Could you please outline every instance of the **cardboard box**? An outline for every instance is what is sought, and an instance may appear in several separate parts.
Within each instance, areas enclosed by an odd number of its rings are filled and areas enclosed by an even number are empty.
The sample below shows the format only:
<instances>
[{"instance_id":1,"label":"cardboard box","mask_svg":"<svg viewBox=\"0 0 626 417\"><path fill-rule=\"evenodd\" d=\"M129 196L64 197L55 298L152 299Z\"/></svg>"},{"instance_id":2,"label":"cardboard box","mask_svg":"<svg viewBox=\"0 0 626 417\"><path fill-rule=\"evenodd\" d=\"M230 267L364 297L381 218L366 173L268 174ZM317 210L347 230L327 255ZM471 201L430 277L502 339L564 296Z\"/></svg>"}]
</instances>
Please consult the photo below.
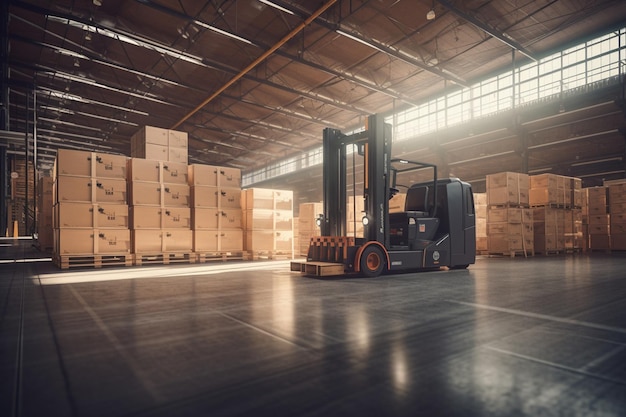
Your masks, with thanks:
<instances>
[{"instance_id":1,"label":"cardboard box","mask_svg":"<svg viewBox=\"0 0 626 417\"><path fill-rule=\"evenodd\" d=\"M589 215L588 218L588 224L597 225L608 225L610 222L610 215L608 214L601 214L599 215Z\"/></svg>"},{"instance_id":2,"label":"cardboard box","mask_svg":"<svg viewBox=\"0 0 626 417\"><path fill-rule=\"evenodd\" d=\"M314 202L310 203L301 203L299 206L299 210L298 227L300 232L314 232L318 234L320 233L320 229L318 225L317 227L316 221L319 216L323 214L323 204L320 202Z\"/></svg>"},{"instance_id":3,"label":"cardboard box","mask_svg":"<svg viewBox=\"0 0 626 417\"><path fill-rule=\"evenodd\" d=\"M134 206L144 205L161 206L163 205L161 188L164 186L160 183L154 182L132 181L129 185L129 205Z\"/></svg>"},{"instance_id":4,"label":"cardboard box","mask_svg":"<svg viewBox=\"0 0 626 417\"><path fill-rule=\"evenodd\" d=\"M162 229L162 216L161 211L163 209L159 206L140 206L138 205L129 207L130 219L130 229Z\"/></svg>"},{"instance_id":5,"label":"cardboard box","mask_svg":"<svg viewBox=\"0 0 626 417\"><path fill-rule=\"evenodd\" d=\"M188 149L188 134L189 133L170 129L168 132L168 145L171 149L172 147L176 148L181 148Z\"/></svg>"},{"instance_id":6,"label":"cardboard box","mask_svg":"<svg viewBox=\"0 0 626 417\"><path fill-rule=\"evenodd\" d=\"M279 190L256 188L252 188L243 190L242 203L244 210L257 209L284 210L293 211L293 191L287 190Z\"/></svg>"},{"instance_id":7,"label":"cardboard box","mask_svg":"<svg viewBox=\"0 0 626 417\"><path fill-rule=\"evenodd\" d=\"M626 233L622 232L621 232L617 234L611 234L611 241L610 245L612 250L617 250L622 251L626 250Z\"/></svg>"},{"instance_id":8,"label":"cardboard box","mask_svg":"<svg viewBox=\"0 0 626 417\"><path fill-rule=\"evenodd\" d=\"M488 236L489 253L506 254L512 252L521 252L525 250L528 255L534 253L534 237L532 234L530 237L518 235L493 234Z\"/></svg>"},{"instance_id":9,"label":"cardboard box","mask_svg":"<svg viewBox=\"0 0 626 417\"><path fill-rule=\"evenodd\" d=\"M176 174L174 179L170 178L173 175L168 175L168 181L164 181L165 177L163 171L164 165L163 161L139 158L129 158L129 178L131 181L152 182L170 182L186 184L187 174L178 176L178 171L180 167L180 163L175 167L174 171ZM186 170L186 164L184 169Z\"/></svg>"},{"instance_id":10,"label":"cardboard box","mask_svg":"<svg viewBox=\"0 0 626 417\"><path fill-rule=\"evenodd\" d=\"M149 229L136 229L132 231L132 243L133 253L142 254L149 254L191 252L193 244L193 235L190 229L181 229L161 229L157 230Z\"/></svg>"},{"instance_id":11,"label":"cardboard box","mask_svg":"<svg viewBox=\"0 0 626 417\"><path fill-rule=\"evenodd\" d=\"M165 207L161 208L162 222L162 228L166 229L170 228L171 229L176 228L191 229L191 209L187 207Z\"/></svg>"},{"instance_id":12,"label":"cardboard box","mask_svg":"<svg viewBox=\"0 0 626 417\"><path fill-rule=\"evenodd\" d=\"M293 214L291 211L283 210L254 209L250 210L245 210L245 223L244 228L247 230L278 230L293 231Z\"/></svg>"},{"instance_id":13,"label":"cardboard box","mask_svg":"<svg viewBox=\"0 0 626 417\"><path fill-rule=\"evenodd\" d=\"M100 178L110 178L127 179L127 157L119 155L63 149L57 150L57 157L55 161L55 176L62 175L70 175Z\"/></svg>"},{"instance_id":14,"label":"cardboard box","mask_svg":"<svg viewBox=\"0 0 626 417\"><path fill-rule=\"evenodd\" d=\"M491 236L493 234L502 234L513 235L530 236L532 237L534 228L533 223L528 223L524 224L518 223L487 223L487 236Z\"/></svg>"},{"instance_id":15,"label":"cardboard box","mask_svg":"<svg viewBox=\"0 0 626 417\"><path fill-rule=\"evenodd\" d=\"M489 207L487 213L487 219L488 223L506 222L511 223L525 223L532 224L533 220L533 211L529 209L508 207Z\"/></svg>"},{"instance_id":16,"label":"cardboard box","mask_svg":"<svg viewBox=\"0 0 626 417\"><path fill-rule=\"evenodd\" d=\"M293 252L293 232L290 231L251 230L253 231L246 231L245 238L246 239L244 249L249 251L258 252Z\"/></svg>"},{"instance_id":17,"label":"cardboard box","mask_svg":"<svg viewBox=\"0 0 626 417\"><path fill-rule=\"evenodd\" d=\"M159 145L168 147L169 141L169 134L168 129L166 129L150 126L144 126L132 136L131 141L136 144L140 144L147 143Z\"/></svg>"},{"instance_id":18,"label":"cardboard box","mask_svg":"<svg viewBox=\"0 0 626 417\"><path fill-rule=\"evenodd\" d=\"M168 152L167 161L171 162L182 163L187 164L188 160L188 152L187 148L183 148L173 147L168 147Z\"/></svg>"},{"instance_id":19,"label":"cardboard box","mask_svg":"<svg viewBox=\"0 0 626 417\"><path fill-rule=\"evenodd\" d=\"M626 203L626 183L620 183L618 184L612 184L608 186L609 192L609 203L612 205L616 203Z\"/></svg>"},{"instance_id":20,"label":"cardboard box","mask_svg":"<svg viewBox=\"0 0 626 417\"><path fill-rule=\"evenodd\" d=\"M234 168L197 164L191 164L188 169L189 175L189 183L193 186L216 186L222 188L241 188L241 170Z\"/></svg>"},{"instance_id":21,"label":"cardboard box","mask_svg":"<svg viewBox=\"0 0 626 417\"><path fill-rule=\"evenodd\" d=\"M603 250L611 250L611 237L607 234L593 234L590 230L589 239L589 245L590 249Z\"/></svg>"},{"instance_id":22,"label":"cardboard box","mask_svg":"<svg viewBox=\"0 0 626 417\"><path fill-rule=\"evenodd\" d=\"M402 193L399 193L395 195L389 200L389 213L405 212L405 208L406 194Z\"/></svg>"},{"instance_id":23,"label":"cardboard box","mask_svg":"<svg viewBox=\"0 0 626 417\"><path fill-rule=\"evenodd\" d=\"M162 184L160 189L162 193L162 203L164 207L191 207L191 196L190 189L189 185L185 184L168 184L164 183L166 184Z\"/></svg>"},{"instance_id":24,"label":"cardboard box","mask_svg":"<svg viewBox=\"0 0 626 417\"><path fill-rule=\"evenodd\" d=\"M112 203L127 204L126 181L122 179L102 178L97 179L89 177L65 176L58 176L55 183L56 193L57 193L55 202L67 202L71 201L75 202L106 203Z\"/></svg>"},{"instance_id":25,"label":"cardboard box","mask_svg":"<svg viewBox=\"0 0 626 417\"><path fill-rule=\"evenodd\" d=\"M54 211L56 217L55 224L57 228L129 228L129 212L127 204L87 203L61 202L55 205Z\"/></svg>"},{"instance_id":26,"label":"cardboard box","mask_svg":"<svg viewBox=\"0 0 626 417\"><path fill-rule=\"evenodd\" d=\"M487 205L487 194L485 193L473 193L473 197L475 206L486 205Z\"/></svg>"},{"instance_id":27,"label":"cardboard box","mask_svg":"<svg viewBox=\"0 0 626 417\"><path fill-rule=\"evenodd\" d=\"M554 188L531 188L529 191L529 204L532 206L539 206L554 205L558 204L559 200L559 195L562 195L562 191L560 194L558 189Z\"/></svg>"},{"instance_id":28,"label":"cardboard box","mask_svg":"<svg viewBox=\"0 0 626 417\"><path fill-rule=\"evenodd\" d=\"M138 155L134 155L132 156L142 157L147 159L156 160L160 160L164 161L168 160L169 154L169 148L166 146L149 143L145 143L144 152Z\"/></svg>"},{"instance_id":29,"label":"cardboard box","mask_svg":"<svg viewBox=\"0 0 626 417\"><path fill-rule=\"evenodd\" d=\"M197 207L192 209L192 229L196 230L207 229L242 229L242 209L227 209L207 208Z\"/></svg>"},{"instance_id":30,"label":"cardboard box","mask_svg":"<svg viewBox=\"0 0 626 417\"><path fill-rule=\"evenodd\" d=\"M131 245L130 238L130 231L127 229L75 229L55 229L54 253L61 255L119 254L122 255L130 254Z\"/></svg>"},{"instance_id":31,"label":"cardboard box","mask_svg":"<svg viewBox=\"0 0 626 417\"><path fill-rule=\"evenodd\" d=\"M533 175L529 177L529 183L530 189L552 189L557 190L559 182L558 181L558 175L546 173L546 174Z\"/></svg>"},{"instance_id":32,"label":"cardboard box","mask_svg":"<svg viewBox=\"0 0 626 417\"><path fill-rule=\"evenodd\" d=\"M239 229L224 229L222 230L194 230L193 235L193 246L194 252L220 252L243 251L243 231Z\"/></svg>"},{"instance_id":33,"label":"cardboard box","mask_svg":"<svg viewBox=\"0 0 626 417\"><path fill-rule=\"evenodd\" d=\"M212 208L218 208L220 200L220 192L218 187L214 186L191 186L191 199L192 207L197 208L197 207Z\"/></svg>"}]
</instances>

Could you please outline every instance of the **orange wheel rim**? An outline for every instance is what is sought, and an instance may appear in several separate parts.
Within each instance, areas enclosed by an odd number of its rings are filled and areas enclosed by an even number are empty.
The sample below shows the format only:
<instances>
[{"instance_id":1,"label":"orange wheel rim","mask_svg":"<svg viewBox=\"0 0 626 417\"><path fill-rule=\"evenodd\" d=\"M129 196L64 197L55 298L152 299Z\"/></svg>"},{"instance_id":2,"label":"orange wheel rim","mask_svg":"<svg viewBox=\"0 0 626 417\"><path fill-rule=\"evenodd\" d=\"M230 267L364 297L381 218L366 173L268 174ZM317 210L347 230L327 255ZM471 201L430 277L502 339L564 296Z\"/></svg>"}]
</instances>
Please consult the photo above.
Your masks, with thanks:
<instances>
[{"instance_id":1,"label":"orange wheel rim","mask_svg":"<svg viewBox=\"0 0 626 417\"><path fill-rule=\"evenodd\" d=\"M366 261L367 267L371 270L377 270L380 265L381 261L379 256L375 253L371 253L367 255Z\"/></svg>"}]
</instances>

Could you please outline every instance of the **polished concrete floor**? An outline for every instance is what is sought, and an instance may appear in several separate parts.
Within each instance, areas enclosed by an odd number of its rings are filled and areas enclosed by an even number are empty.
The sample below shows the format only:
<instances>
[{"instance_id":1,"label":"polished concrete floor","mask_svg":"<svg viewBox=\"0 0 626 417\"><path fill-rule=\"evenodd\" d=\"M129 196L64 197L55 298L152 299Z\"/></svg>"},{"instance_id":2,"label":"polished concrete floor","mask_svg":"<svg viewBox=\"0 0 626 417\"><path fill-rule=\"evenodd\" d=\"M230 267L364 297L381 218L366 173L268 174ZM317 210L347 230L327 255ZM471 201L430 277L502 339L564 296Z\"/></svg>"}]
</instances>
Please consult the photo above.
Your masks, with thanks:
<instances>
[{"instance_id":1,"label":"polished concrete floor","mask_svg":"<svg viewBox=\"0 0 626 417\"><path fill-rule=\"evenodd\" d=\"M0 361L1 365L0 416L312 416L626 416L626 253L520 258L482 258L467 270L413 273L375 278L313 279L290 272L286 261L91 269L61 272L46 261L29 260L38 256L28 241L0 240L0 267Z\"/></svg>"}]
</instances>

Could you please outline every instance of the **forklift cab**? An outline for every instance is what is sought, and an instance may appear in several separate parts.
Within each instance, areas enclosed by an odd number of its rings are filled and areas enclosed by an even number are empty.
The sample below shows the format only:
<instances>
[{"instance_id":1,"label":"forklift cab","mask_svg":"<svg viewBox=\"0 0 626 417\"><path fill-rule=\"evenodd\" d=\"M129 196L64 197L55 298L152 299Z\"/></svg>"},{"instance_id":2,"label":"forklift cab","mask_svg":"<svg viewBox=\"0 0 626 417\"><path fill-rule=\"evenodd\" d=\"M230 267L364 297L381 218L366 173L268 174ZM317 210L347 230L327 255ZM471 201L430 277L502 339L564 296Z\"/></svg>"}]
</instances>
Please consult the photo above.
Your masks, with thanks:
<instances>
[{"instance_id":1,"label":"forklift cab","mask_svg":"<svg viewBox=\"0 0 626 417\"><path fill-rule=\"evenodd\" d=\"M403 212L393 213L389 213L390 235L390 243L391 249L405 249L414 250L419 248L424 241L432 241L439 227L439 219L434 216L434 209L435 211L433 186L423 184L417 187L412 187L407 191L405 203L405 208Z\"/></svg>"}]
</instances>

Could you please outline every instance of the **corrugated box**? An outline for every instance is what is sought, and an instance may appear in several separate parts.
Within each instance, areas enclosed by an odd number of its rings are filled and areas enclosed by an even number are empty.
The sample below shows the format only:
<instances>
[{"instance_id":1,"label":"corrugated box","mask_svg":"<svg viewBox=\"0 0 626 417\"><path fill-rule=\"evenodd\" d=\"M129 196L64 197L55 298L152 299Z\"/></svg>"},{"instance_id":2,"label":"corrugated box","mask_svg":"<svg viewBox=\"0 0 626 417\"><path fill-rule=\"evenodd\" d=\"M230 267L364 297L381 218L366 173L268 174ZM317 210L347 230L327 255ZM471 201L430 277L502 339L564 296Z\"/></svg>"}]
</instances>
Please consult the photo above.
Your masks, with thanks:
<instances>
[{"instance_id":1,"label":"corrugated box","mask_svg":"<svg viewBox=\"0 0 626 417\"><path fill-rule=\"evenodd\" d=\"M607 234L594 234L590 232L589 237L589 245L590 249L603 250L611 250L611 237Z\"/></svg>"},{"instance_id":2,"label":"corrugated box","mask_svg":"<svg viewBox=\"0 0 626 417\"><path fill-rule=\"evenodd\" d=\"M488 237L489 252L496 253L500 253L521 252L525 250L528 253L534 253L534 238L532 235L529 237L523 237L520 235L515 235L495 234Z\"/></svg>"},{"instance_id":3,"label":"corrugated box","mask_svg":"<svg viewBox=\"0 0 626 417\"><path fill-rule=\"evenodd\" d=\"M241 171L236 168L223 167L217 166L198 164L192 164L188 166L189 178L189 183L194 186L216 186L222 188L241 188Z\"/></svg>"},{"instance_id":4,"label":"corrugated box","mask_svg":"<svg viewBox=\"0 0 626 417\"><path fill-rule=\"evenodd\" d=\"M320 202L313 202L311 203L301 203L299 206L299 213L298 224L299 232L302 233L308 234L308 232L314 232L319 235L320 228L316 223L318 216L323 214L323 204ZM308 247L308 241L307 244Z\"/></svg>"},{"instance_id":5,"label":"corrugated box","mask_svg":"<svg viewBox=\"0 0 626 417\"><path fill-rule=\"evenodd\" d=\"M286 210L251 209L253 210L246 210L245 215L245 226L246 230L293 230L293 212Z\"/></svg>"},{"instance_id":6,"label":"corrugated box","mask_svg":"<svg viewBox=\"0 0 626 417\"><path fill-rule=\"evenodd\" d=\"M517 235L528 236L532 238L533 230L533 222L525 224L519 223L487 223L487 236L490 236L496 234Z\"/></svg>"},{"instance_id":7,"label":"corrugated box","mask_svg":"<svg viewBox=\"0 0 626 417\"><path fill-rule=\"evenodd\" d=\"M161 213L162 209L160 206L132 206L129 208L130 216L130 229L160 229L162 226L162 217Z\"/></svg>"},{"instance_id":8,"label":"corrugated box","mask_svg":"<svg viewBox=\"0 0 626 417\"><path fill-rule=\"evenodd\" d=\"M170 129L168 132L168 145L171 149L172 147L176 148L181 148L188 149L188 134L189 133Z\"/></svg>"},{"instance_id":9,"label":"corrugated box","mask_svg":"<svg viewBox=\"0 0 626 417\"><path fill-rule=\"evenodd\" d=\"M228 209L206 208L199 207L192 209L192 229L242 229L242 209Z\"/></svg>"},{"instance_id":10,"label":"corrugated box","mask_svg":"<svg viewBox=\"0 0 626 417\"><path fill-rule=\"evenodd\" d=\"M224 229L222 230L194 230L193 235L193 246L194 252L220 252L243 251L243 231L235 229Z\"/></svg>"},{"instance_id":11,"label":"corrugated box","mask_svg":"<svg viewBox=\"0 0 626 417\"><path fill-rule=\"evenodd\" d=\"M166 229L171 228L178 228L191 229L191 209L187 207L161 207L162 223L162 228Z\"/></svg>"},{"instance_id":12,"label":"corrugated box","mask_svg":"<svg viewBox=\"0 0 626 417\"><path fill-rule=\"evenodd\" d=\"M609 194L609 201L610 205L617 203L626 203L626 183L620 183L618 184L612 184L608 186Z\"/></svg>"},{"instance_id":13,"label":"corrugated box","mask_svg":"<svg viewBox=\"0 0 626 417\"><path fill-rule=\"evenodd\" d=\"M496 222L521 223L528 223L532 224L533 220L533 214L532 210L523 208L507 207L489 207L487 213L487 219L489 223Z\"/></svg>"},{"instance_id":14,"label":"corrugated box","mask_svg":"<svg viewBox=\"0 0 626 417\"><path fill-rule=\"evenodd\" d=\"M149 143L145 143L143 150L145 150L137 155L131 155L137 157L142 157L147 159L156 160L164 160L162 161L168 160L169 154L169 148L166 146Z\"/></svg>"},{"instance_id":15,"label":"corrugated box","mask_svg":"<svg viewBox=\"0 0 626 417\"><path fill-rule=\"evenodd\" d=\"M268 251L275 252L279 251L286 252L293 252L293 231L252 230L245 233L245 250L252 251Z\"/></svg>"},{"instance_id":16,"label":"corrugated box","mask_svg":"<svg viewBox=\"0 0 626 417\"><path fill-rule=\"evenodd\" d=\"M588 224L601 225L608 225L610 222L610 215L608 214L602 214L600 215L589 215L588 218Z\"/></svg>"},{"instance_id":17,"label":"corrugated box","mask_svg":"<svg viewBox=\"0 0 626 417\"><path fill-rule=\"evenodd\" d=\"M109 178L99 178L67 176L58 176L55 183L56 193L56 202L64 202L69 201L98 203L96 202L127 204L126 185L126 180Z\"/></svg>"},{"instance_id":18,"label":"corrugated box","mask_svg":"<svg viewBox=\"0 0 626 417\"><path fill-rule=\"evenodd\" d=\"M158 182L180 184L188 184L187 175L187 165L183 163L136 158L129 158L129 178L131 181L152 182Z\"/></svg>"},{"instance_id":19,"label":"corrugated box","mask_svg":"<svg viewBox=\"0 0 626 417\"><path fill-rule=\"evenodd\" d=\"M191 229L160 229L156 230L150 229L136 229L132 231L132 243L133 253L142 254L151 254L179 252L191 252L193 247L193 235Z\"/></svg>"},{"instance_id":20,"label":"corrugated box","mask_svg":"<svg viewBox=\"0 0 626 417\"><path fill-rule=\"evenodd\" d=\"M167 161L187 164L188 160L188 152L187 148L183 148L173 147L169 146L167 156Z\"/></svg>"},{"instance_id":21,"label":"corrugated box","mask_svg":"<svg viewBox=\"0 0 626 417\"><path fill-rule=\"evenodd\" d=\"M531 188L529 191L529 204L532 206L536 206L555 205L559 203L559 196L563 196L563 192L555 188Z\"/></svg>"},{"instance_id":22,"label":"corrugated box","mask_svg":"<svg viewBox=\"0 0 626 417\"><path fill-rule=\"evenodd\" d=\"M483 205L487 205L487 194L485 193L473 193L474 202L475 206Z\"/></svg>"},{"instance_id":23,"label":"corrugated box","mask_svg":"<svg viewBox=\"0 0 626 417\"><path fill-rule=\"evenodd\" d=\"M55 161L55 176L62 175L84 176L89 177L127 179L127 157L119 155L74 150L60 149L57 152L57 157Z\"/></svg>"},{"instance_id":24,"label":"corrugated box","mask_svg":"<svg viewBox=\"0 0 626 417\"><path fill-rule=\"evenodd\" d=\"M191 207L191 192L189 185L183 184L168 184L166 183L161 185L163 207Z\"/></svg>"},{"instance_id":25,"label":"corrugated box","mask_svg":"<svg viewBox=\"0 0 626 417\"><path fill-rule=\"evenodd\" d=\"M287 190L279 190L256 188L243 190L242 203L245 201L244 210L253 209L289 210L293 212L293 191Z\"/></svg>"},{"instance_id":26,"label":"corrugated box","mask_svg":"<svg viewBox=\"0 0 626 417\"><path fill-rule=\"evenodd\" d=\"M557 189L559 184L558 175L547 173L549 174L545 174L533 175L529 177L529 183L531 189L544 189L546 188Z\"/></svg>"},{"instance_id":27,"label":"corrugated box","mask_svg":"<svg viewBox=\"0 0 626 417\"><path fill-rule=\"evenodd\" d=\"M130 240L130 231L127 229L85 229L69 228L67 229L56 229L54 250L56 254L63 255L79 255L102 254L130 254L131 243Z\"/></svg>"},{"instance_id":28,"label":"corrugated box","mask_svg":"<svg viewBox=\"0 0 626 417\"><path fill-rule=\"evenodd\" d=\"M162 194L161 190L163 186L161 183L155 182L132 181L129 185L129 205L134 206L143 205L162 206Z\"/></svg>"},{"instance_id":29,"label":"corrugated box","mask_svg":"<svg viewBox=\"0 0 626 417\"><path fill-rule=\"evenodd\" d=\"M626 250L626 233L620 233L616 234L611 234L611 249L613 250L617 250L622 251Z\"/></svg>"},{"instance_id":30,"label":"corrugated box","mask_svg":"<svg viewBox=\"0 0 626 417\"><path fill-rule=\"evenodd\" d=\"M168 140L169 134L168 129L161 128L150 126L144 126L131 137L131 142L140 143L147 143L159 145L164 146L168 146Z\"/></svg>"},{"instance_id":31,"label":"corrugated box","mask_svg":"<svg viewBox=\"0 0 626 417\"><path fill-rule=\"evenodd\" d=\"M229 208L241 208L241 190L234 188L221 188L209 186L191 186L191 197L192 207L220 208L224 209Z\"/></svg>"},{"instance_id":32,"label":"corrugated box","mask_svg":"<svg viewBox=\"0 0 626 417\"><path fill-rule=\"evenodd\" d=\"M56 218L55 222L56 228L129 228L129 213L127 204L111 204L101 203L95 204L89 203L59 202L54 208Z\"/></svg>"}]
</instances>

